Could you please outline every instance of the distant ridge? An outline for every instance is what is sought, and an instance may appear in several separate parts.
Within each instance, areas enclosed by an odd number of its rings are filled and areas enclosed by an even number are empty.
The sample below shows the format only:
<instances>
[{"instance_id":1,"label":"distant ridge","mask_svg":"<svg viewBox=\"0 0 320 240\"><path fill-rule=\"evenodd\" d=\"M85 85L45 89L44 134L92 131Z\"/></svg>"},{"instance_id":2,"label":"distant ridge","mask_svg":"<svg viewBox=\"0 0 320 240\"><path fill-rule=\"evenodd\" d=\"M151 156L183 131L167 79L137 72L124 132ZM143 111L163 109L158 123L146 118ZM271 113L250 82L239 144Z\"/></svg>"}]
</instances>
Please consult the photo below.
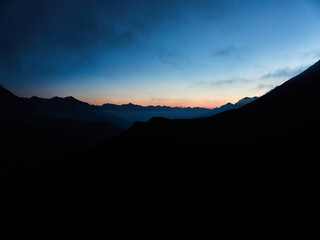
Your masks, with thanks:
<instances>
[{"instance_id":1,"label":"distant ridge","mask_svg":"<svg viewBox=\"0 0 320 240\"><path fill-rule=\"evenodd\" d=\"M106 110L110 110L125 111L123 110L130 111L165 111L172 110L172 111L180 109L191 110L189 111L195 110L199 110L208 111L223 108L226 106L231 106L240 107L248 103L257 99L258 97L254 96L256 97L246 97L240 100L234 104L230 103L228 103L219 107L213 108L213 109L201 107L173 107L162 105L164 106L158 105L154 105L144 106L131 103L119 105L108 103L102 105L101 107Z\"/></svg>"},{"instance_id":2,"label":"distant ridge","mask_svg":"<svg viewBox=\"0 0 320 240\"><path fill-rule=\"evenodd\" d=\"M207 108L197 107L182 107L156 106L143 106L130 103L121 105L109 104L105 104L101 106L103 110L118 116L132 122L139 121L148 121L154 117L159 117L171 119L187 119L211 116L222 112L227 110L236 109L241 107L257 99L259 97L245 97L234 104L228 103L219 107L211 109Z\"/></svg>"},{"instance_id":3,"label":"distant ridge","mask_svg":"<svg viewBox=\"0 0 320 240\"><path fill-rule=\"evenodd\" d=\"M50 99L35 97L31 97L30 100L38 107L48 114L53 116L66 118L110 122L115 125L122 128L128 128L136 121L148 121L154 117L162 117L172 119L186 119L211 116L224 111L232 109L236 109L258 98L256 97L251 98L247 97L242 99L235 104L229 103L213 109L198 107L182 107L156 106L143 106L131 103L119 105L107 103L100 106L92 105L81 101L71 96L67 97L54 97Z\"/></svg>"}]
</instances>

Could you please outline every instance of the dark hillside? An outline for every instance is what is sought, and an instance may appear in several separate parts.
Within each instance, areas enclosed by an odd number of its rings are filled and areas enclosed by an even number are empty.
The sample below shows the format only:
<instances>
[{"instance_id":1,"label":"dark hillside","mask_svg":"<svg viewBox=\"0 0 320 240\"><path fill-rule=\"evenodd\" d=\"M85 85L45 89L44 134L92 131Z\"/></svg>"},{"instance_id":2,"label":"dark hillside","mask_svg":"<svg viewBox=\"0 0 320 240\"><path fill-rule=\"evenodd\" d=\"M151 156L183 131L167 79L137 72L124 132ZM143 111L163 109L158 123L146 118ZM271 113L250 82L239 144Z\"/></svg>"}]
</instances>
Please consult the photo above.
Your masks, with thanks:
<instances>
[{"instance_id":1,"label":"dark hillside","mask_svg":"<svg viewBox=\"0 0 320 240\"><path fill-rule=\"evenodd\" d=\"M307 238L317 229L313 217L317 204L316 192L317 150L319 132L319 101L320 61L313 66L262 97L243 107L236 110L231 110L211 117L186 120L172 120L161 118L153 118L147 123L137 122L128 130L119 136L106 141L95 148L86 152L53 164L37 166L32 171L32 177L27 177L25 171L15 173L7 179L11 188L20 190L8 196L15 200L15 205L9 207L5 215L15 232L22 231L26 234L77 236L101 236L112 239L263 239L300 237ZM21 186L21 178L25 180Z\"/></svg>"},{"instance_id":2,"label":"dark hillside","mask_svg":"<svg viewBox=\"0 0 320 240\"><path fill-rule=\"evenodd\" d=\"M109 123L105 122L83 121L79 120L65 119L50 116L28 99L21 98L16 96L4 88L0 86L0 128L1 134L0 141L2 154L7 157L1 158L1 164L30 164L39 161L54 159L65 156L68 154L79 152L81 150L88 149L108 138L112 137L118 134L122 131L120 128L116 127ZM1 171L5 171L4 167Z\"/></svg>"}]
</instances>

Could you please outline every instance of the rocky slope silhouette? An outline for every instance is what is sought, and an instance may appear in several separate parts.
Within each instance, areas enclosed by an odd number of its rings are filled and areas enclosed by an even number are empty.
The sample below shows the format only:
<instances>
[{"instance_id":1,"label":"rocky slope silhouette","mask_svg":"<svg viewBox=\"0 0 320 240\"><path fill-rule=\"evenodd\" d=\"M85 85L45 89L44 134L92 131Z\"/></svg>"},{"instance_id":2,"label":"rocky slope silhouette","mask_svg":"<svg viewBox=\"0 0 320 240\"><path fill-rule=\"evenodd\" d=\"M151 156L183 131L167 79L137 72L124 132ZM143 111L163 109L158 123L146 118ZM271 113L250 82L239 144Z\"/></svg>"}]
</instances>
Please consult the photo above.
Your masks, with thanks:
<instances>
[{"instance_id":1,"label":"rocky slope silhouette","mask_svg":"<svg viewBox=\"0 0 320 240\"><path fill-rule=\"evenodd\" d=\"M146 123L138 122L121 135L105 142L91 150L52 164L37 166L31 171L23 170L6 178L8 188L5 193L8 209L2 215L7 229L14 233L48 235L48 233L57 235L103 237L114 239L260 239L301 237L309 238L317 228L312 216L317 206L317 174L312 169L317 170L317 149L319 132L319 107L320 61L308 69L260 98L238 109L224 112L207 118L170 120L162 118L155 118Z\"/></svg>"}]
</instances>

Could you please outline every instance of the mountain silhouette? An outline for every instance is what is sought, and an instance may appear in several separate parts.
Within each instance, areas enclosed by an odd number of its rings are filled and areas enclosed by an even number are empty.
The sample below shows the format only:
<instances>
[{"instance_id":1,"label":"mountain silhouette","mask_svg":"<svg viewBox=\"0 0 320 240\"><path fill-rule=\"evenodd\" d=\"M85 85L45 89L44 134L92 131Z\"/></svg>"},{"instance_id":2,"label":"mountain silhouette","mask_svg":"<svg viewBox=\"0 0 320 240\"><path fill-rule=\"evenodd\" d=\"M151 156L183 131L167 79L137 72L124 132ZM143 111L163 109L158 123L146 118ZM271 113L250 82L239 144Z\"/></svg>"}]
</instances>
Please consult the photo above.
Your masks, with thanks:
<instances>
[{"instance_id":1,"label":"mountain silhouette","mask_svg":"<svg viewBox=\"0 0 320 240\"><path fill-rule=\"evenodd\" d=\"M197 107L192 108L190 107L180 107L158 106L143 106L130 103L121 105L109 104L105 104L100 107L105 112L110 113L133 123L137 121L148 121L154 117L160 117L172 119L186 119L203 117L207 116L211 116L222 112L227 110L234 109L238 108L254 100L258 97L251 98L247 97L240 100L235 104L229 103L213 109Z\"/></svg>"},{"instance_id":2,"label":"mountain silhouette","mask_svg":"<svg viewBox=\"0 0 320 240\"><path fill-rule=\"evenodd\" d=\"M46 99L35 97L29 98L20 98L4 88L0 85L0 111L2 135L1 140L4 149L13 153L11 157L12 163L17 161L21 163L33 162L45 154L50 158L54 158L59 156L63 156L68 153L76 153L79 149L91 147L103 140L117 135L124 129L129 127L131 123L105 111L105 106L94 106L76 99L70 96L65 98L55 97L51 99ZM176 108L155 106L144 107L137 105L129 104L120 106L114 105L115 111L122 111L133 112L139 111L154 114L158 112L173 112L173 116L177 116L177 111L184 115L189 111L198 111L198 108L192 109ZM211 112L208 108L203 110Z\"/></svg>"},{"instance_id":3,"label":"mountain silhouette","mask_svg":"<svg viewBox=\"0 0 320 240\"><path fill-rule=\"evenodd\" d=\"M157 148L159 146L166 149L167 147L180 156L181 152L175 150L175 148L183 149L187 149L189 153L197 156L202 153L204 155L208 154L208 150L212 149L216 146L225 150L224 154L235 154L235 151L228 151L228 148L232 147L240 153L249 146L252 150L248 152L245 159L249 162L249 156L253 158L258 151L266 152L262 149L267 145L271 148L272 152L277 150L284 153L286 149L294 146L296 151L305 148L307 149L314 144L312 137L315 137L319 130L318 122L319 118L319 108L320 98L318 93L319 85L320 63L318 62L307 70L261 97L250 103L238 109L230 110L214 116L196 119L186 119L172 120L161 118L155 118L146 123L138 122L131 128L122 135L108 143L117 145L116 141L125 142L129 145L133 142L140 146L146 146L151 149ZM213 161L218 164L225 164L226 162ZM217 155L221 151L216 151Z\"/></svg>"},{"instance_id":4,"label":"mountain silhouette","mask_svg":"<svg viewBox=\"0 0 320 240\"><path fill-rule=\"evenodd\" d=\"M108 122L120 128L124 129L129 128L131 124L127 121L110 113L102 111L99 106L91 105L85 102L80 101L76 99L71 96L63 98L56 97L49 99L40 98L36 97L31 97L30 99L33 104L49 115L55 117L67 119L74 119L86 121L97 121Z\"/></svg>"},{"instance_id":5,"label":"mountain silhouette","mask_svg":"<svg viewBox=\"0 0 320 240\"><path fill-rule=\"evenodd\" d=\"M251 97L246 97L240 100L236 103L235 104L238 108L243 106L257 99L258 99L258 97L254 97L250 98Z\"/></svg>"},{"instance_id":6,"label":"mountain silhouette","mask_svg":"<svg viewBox=\"0 0 320 240\"><path fill-rule=\"evenodd\" d=\"M21 98L16 96L11 92L0 86L0 127L1 133L0 142L2 150L2 154L7 157L3 158L1 162L6 165L25 164L29 164L38 161L42 161L44 157L46 160L64 156L67 154L74 153L82 149L87 149L104 140L109 137L115 136L123 130L107 122L85 121L70 119L65 119L50 115L45 112L36 105L29 99ZM68 99L74 102L77 100Z\"/></svg>"},{"instance_id":7,"label":"mountain silhouette","mask_svg":"<svg viewBox=\"0 0 320 240\"><path fill-rule=\"evenodd\" d=\"M91 150L67 157L54 164L36 165L32 170L16 172L5 180L9 183L5 194L8 207L2 216L8 218L6 228L12 232L44 236L48 234L77 236L104 237L112 239L261 239L301 237L308 239L317 228L313 215L318 204L317 195L317 171L317 149L319 132L319 101L320 61L305 71L259 98L237 109L229 110L213 116L194 119L179 119L153 118L147 122L137 122L125 132L100 144Z\"/></svg>"},{"instance_id":8,"label":"mountain silhouette","mask_svg":"<svg viewBox=\"0 0 320 240\"><path fill-rule=\"evenodd\" d=\"M87 121L100 121L109 122L116 126L125 129L129 128L135 121L147 121L154 117L163 117L171 119L185 118L186 119L195 118L214 115L227 110L238 108L256 99L258 97L249 98L249 97L239 100L236 104L229 103L213 109L203 108L197 107L193 108L187 107L186 108L180 107L158 106L143 106L130 103L121 105L112 104L108 103L101 106L91 105L85 102L79 101L71 96L63 98L59 97L54 97L50 99L39 98L34 96L30 98L32 103L48 115L60 118L71 119L75 119Z\"/></svg>"},{"instance_id":9,"label":"mountain silhouette","mask_svg":"<svg viewBox=\"0 0 320 240\"><path fill-rule=\"evenodd\" d=\"M12 120L20 118L29 119L37 117L45 117L45 114L34 106L29 102L22 99L16 96L12 93L0 85L0 112L2 119L10 119Z\"/></svg>"},{"instance_id":10,"label":"mountain silhouette","mask_svg":"<svg viewBox=\"0 0 320 240\"><path fill-rule=\"evenodd\" d=\"M242 99L241 98L238 102L234 103L236 104L228 103L217 108L212 109L209 113L206 113L205 115L197 116L200 117L205 117L212 116L216 114L221 113L228 110L237 109L259 98L257 97L246 97Z\"/></svg>"},{"instance_id":11,"label":"mountain silhouette","mask_svg":"<svg viewBox=\"0 0 320 240\"><path fill-rule=\"evenodd\" d=\"M108 216L104 221L112 233L111 237L119 239L125 236L150 236L154 239L170 239L183 238L198 239L205 238L228 239L269 239L273 236L290 237L296 236L307 237L313 223L311 213L317 206L314 190L316 186L315 173L311 169L317 166L316 160L319 131L319 101L320 61L307 70L254 101L237 109L231 110L209 117L194 119L176 119L154 118L147 122L137 122L123 134L105 142L81 158L84 166L95 173L94 183L107 183L117 178L116 187L106 192L99 190L104 186L97 186L96 191L107 206L101 207ZM113 153L118 157L112 160L105 156ZM96 164L92 169L88 163L88 159ZM97 220L96 224L102 220L89 214L90 218ZM109 197L111 193L118 197Z\"/></svg>"}]
</instances>

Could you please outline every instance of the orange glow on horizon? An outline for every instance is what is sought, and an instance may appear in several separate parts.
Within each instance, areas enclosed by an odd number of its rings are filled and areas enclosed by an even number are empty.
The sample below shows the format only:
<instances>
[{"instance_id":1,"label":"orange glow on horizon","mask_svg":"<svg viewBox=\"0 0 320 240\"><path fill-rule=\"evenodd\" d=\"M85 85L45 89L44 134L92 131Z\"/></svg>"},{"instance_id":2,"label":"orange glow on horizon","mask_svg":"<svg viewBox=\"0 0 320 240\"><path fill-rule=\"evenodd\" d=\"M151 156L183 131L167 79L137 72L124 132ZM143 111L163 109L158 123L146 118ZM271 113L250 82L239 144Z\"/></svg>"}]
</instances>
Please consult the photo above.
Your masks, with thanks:
<instances>
[{"instance_id":1,"label":"orange glow on horizon","mask_svg":"<svg viewBox=\"0 0 320 240\"><path fill-rule=\"evenodd\" d=\"M81 98L81 100L90 104L100 106L107 103L111 104L120 105L127 104L131 103L135 105L139 105L144 107L151 106L162 106L173 107L188 108L186 107L195 108L197 107L202 108L206 108L211 109L219 107L227 103L229 101L223 100L206 100L208 99L200 100L193 100L189 99L179 100L180 99L174 100L163 100L159 101L151 100L139 100L134 100L130 101L130 100L126 101L122 100L123 101L100 99L91 99Z\"/></svg>"}]
</instances>

